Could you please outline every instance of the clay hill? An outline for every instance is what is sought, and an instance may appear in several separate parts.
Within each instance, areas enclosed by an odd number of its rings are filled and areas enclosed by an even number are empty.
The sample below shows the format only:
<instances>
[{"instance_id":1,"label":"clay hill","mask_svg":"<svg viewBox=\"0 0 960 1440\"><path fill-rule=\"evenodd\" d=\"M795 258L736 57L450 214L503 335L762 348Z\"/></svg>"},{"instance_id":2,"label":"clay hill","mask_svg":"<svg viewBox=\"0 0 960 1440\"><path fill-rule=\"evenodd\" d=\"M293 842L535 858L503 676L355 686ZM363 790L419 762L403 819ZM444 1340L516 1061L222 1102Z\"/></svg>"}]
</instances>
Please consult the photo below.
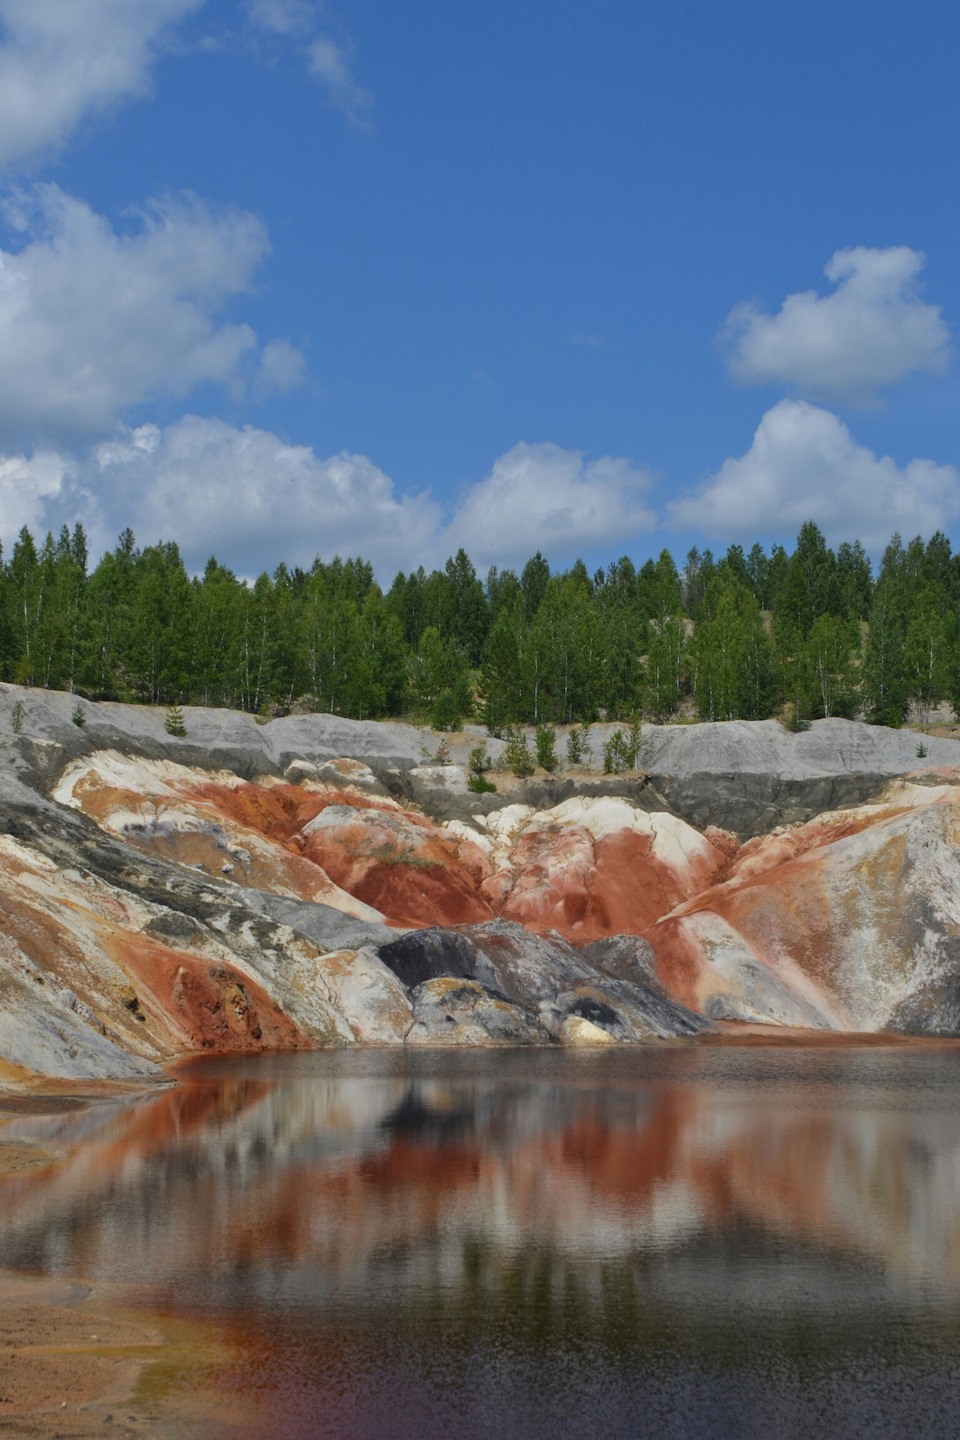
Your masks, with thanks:
<instances>
[{"instance_id":1,"label":"clay hill","mask_svg":"<svg viewBox=\"0 0 960 1440\"><path fill-rule=\"evenodd\" d=\"M76 697L0 685L0 1082L26 1078L149 1080L171 1059L191 1052L356 1045L617 1044L688 1035L727 1019L823 1030L945 1035L960 1034L960 742L832 719L793 735L773 721L645 728L637 773L603 776L598 758L609 727L594 727L589 769L521 781L497 775L497 794L472 794L463 764L478 735L449 736L452 765L428 761L438 738L408 726L315 715L259 722L238 712L187 709L185 738L166 734L163 710L83 702L84 725L72 723Z\"/></svg>"}]
</instances>

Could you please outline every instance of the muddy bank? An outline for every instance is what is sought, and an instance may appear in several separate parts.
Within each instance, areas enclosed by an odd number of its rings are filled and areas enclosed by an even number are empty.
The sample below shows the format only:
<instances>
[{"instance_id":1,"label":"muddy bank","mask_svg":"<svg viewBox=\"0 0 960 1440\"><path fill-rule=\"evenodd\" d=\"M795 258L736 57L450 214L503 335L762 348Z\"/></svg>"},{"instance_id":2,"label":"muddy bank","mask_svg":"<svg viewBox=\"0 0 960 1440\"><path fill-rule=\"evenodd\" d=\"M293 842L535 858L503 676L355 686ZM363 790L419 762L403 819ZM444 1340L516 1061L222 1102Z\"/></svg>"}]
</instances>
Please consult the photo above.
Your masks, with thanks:
<instances>
[{"instance_id":1,"label":"muddy bank","mask_svg":"<svg viewBox=\"0 0 960 1440\"><path fill-rule=\"evenodd\" d=\"M222 1395L216 1395L212 1383L217 1370L232 1359L222 1340L198 1325L164 1317L146 1317L130 1310L121 1295L101 1286L0 1272L0 1435L26 1440L83 1440L87 1437L150 1437L154 1440L198 1440L220 1432L222 1421L240 1419Z\"/></svg>"}]
</instances>

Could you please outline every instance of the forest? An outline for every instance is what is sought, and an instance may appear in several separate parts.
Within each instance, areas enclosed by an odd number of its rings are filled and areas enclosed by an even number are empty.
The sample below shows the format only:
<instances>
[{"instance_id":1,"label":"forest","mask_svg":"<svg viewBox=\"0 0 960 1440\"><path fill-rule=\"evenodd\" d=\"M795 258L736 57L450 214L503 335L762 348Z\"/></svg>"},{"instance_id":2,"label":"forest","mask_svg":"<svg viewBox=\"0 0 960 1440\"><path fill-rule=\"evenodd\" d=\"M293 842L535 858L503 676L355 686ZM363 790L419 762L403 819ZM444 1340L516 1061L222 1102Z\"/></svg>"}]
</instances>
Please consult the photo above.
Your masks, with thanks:
<instances>
[{"instance_id":1,"label":"forest","mask_svg":"<svg viewBox=\"0 0 960 1440\"><path fill-rule=\"evenodd\" d=\"M822 716L862 717L897 726L912 714L923 723L943 700L960 708L960 557L943 534L908 542L894 535L876 572L859 541L830 548L814 522L802 526L794 549L731 546L721 558L693 548L679 567L667 549L637 568L626 556L591 574L581 561L555 572L539 552L519 571L491 569L483 581L462 549L439 570L399 573L385 592L364 559L317 561L307 570L282 565L249 584L211 557L202 575L190 577L174 542L139 548L129 529L92 569L82 526L39 543L23 528L7 558L0 553L0 673L6 681L71 691L87 698L239 708L266 717L314 709L359 718L406 717L448 730L474 719L498 735L516 724L694 716L714 720L781 716L796 727Z\"/></svg>"}]
</instances>

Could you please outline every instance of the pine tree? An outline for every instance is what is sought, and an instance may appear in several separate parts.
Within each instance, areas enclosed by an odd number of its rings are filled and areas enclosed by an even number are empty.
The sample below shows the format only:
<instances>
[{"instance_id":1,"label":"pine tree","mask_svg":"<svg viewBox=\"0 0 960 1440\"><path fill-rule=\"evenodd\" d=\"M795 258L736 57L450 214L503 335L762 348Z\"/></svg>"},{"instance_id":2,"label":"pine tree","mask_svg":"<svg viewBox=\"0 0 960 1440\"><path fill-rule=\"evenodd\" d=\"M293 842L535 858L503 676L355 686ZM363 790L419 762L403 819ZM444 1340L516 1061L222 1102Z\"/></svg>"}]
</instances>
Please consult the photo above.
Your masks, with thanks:
<instances>
[{"instance_id":1,"label":"pine tree","mask_svg":"<svg viewBox=\"0 0 960 1440\"><path fill-rule=\"evenodd\" d=\"M552 726L540 725L536 731L536 745L537 765L551 773L556 770L559 763L555 747L555 731Z\"/></svg>"},{"instance_id":2,"label":"pine tree","mask_svg":"<svg viewBox=\"0 0 960 1440\"><path fill-rule=\"evenodd\" d=\"M871 607L864 667L864 688L868 712L874 723L898 726L905 720L909 701L909 687L905 656L907 621L906 611L905 552L898 533L886 548Z\"/></svg>"},{"instance_id":3,"label":"pine tree","mask_svg":"<svg viewBox=\"0 0 960 1440\"><path fill-rule=\"evenodd\" d=\"M539 550L525 565L520 578L521 589L523 594L527 621L532 622L540 605L550 577L549 565Z\"/></svg>"},{"instance_id":4,"label":"pine tree","mask_svg":"<svg viewBox=\"0 0 960 1440\"><path fill-rule=\"evenodd\" d=\"M567 761L572 768L579 768L589 756L589 724L582 722L570 730L567 739Z\"/></svg>"},{"instance_id":5,"label":"pine tree","mask_svg":"<svg viewBox=\"0 0 960 1440\"><path fill-rule=\"evenodd\" d=\"M169 735L180 738L185 737L187 732L183 712L179 704L174 704L168 710L165 721L165 729Z\"/></svg>"},{"instance_id":6,"label":"pine tree","mask_svg":"<svg viewBox=\"0 0 960 1440\"><path fill-rule=\"evenodd\" d=\"M535 766L529 750L526 734L521 730L514 728L508 734L508 742L504 757L506 765L518 778L524 778L533 774Z\"/></svg>"},{"instance_id":7,"label":"pine tree","mask_svg":"<svg viewBox=\"0 0 960 1440\"><path fill-rule=\"evenodd\" d=\"M484 698L484 719L490 734L497 735L520 718L522 697L520 656L525 627L519 607L513 604L500 609L490 631L485 648L482 670L482 683Z\"/></svg>"}]
</instances>

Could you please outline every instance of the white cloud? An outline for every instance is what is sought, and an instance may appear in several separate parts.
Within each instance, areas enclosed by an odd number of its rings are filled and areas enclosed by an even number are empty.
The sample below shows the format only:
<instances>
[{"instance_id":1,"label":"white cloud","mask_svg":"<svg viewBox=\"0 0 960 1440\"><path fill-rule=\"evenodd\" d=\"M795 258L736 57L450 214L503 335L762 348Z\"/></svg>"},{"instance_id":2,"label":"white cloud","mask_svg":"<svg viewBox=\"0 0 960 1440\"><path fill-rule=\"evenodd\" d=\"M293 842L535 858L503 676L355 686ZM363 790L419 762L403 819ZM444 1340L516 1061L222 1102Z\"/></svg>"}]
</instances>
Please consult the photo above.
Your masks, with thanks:
<instances>
[{"instance_id":1,"label":"white cloud","mask_svg":"<svg viewBox=\"0 0 960 1440\"><path fill-rule=\"evenodd\" d=\"M763 416L750 449L743 457L728 459L698 493L667 504L672 526L731 540L753 539L763 535L794 536L804 520L815 519L831 542L858 537L875 554L896 530L909 537L948 528L960 515L960 472L953 466L916 458L900 468L890 456L880 458L854 440L846 426L832 413L802 401L783 400Z\"/></svg>"},{"instance_id":2,"label":"white cloud","mask_svg":"<svg viewBox=\"0 0 960 1440\"><path fill-rule=\"evenodd\" d=\"M397 496L392 481L367 457L345 453L326 459L318 458L310 447L290 445L272 433L249 426L239 429L218 420L187 416L166 428L144 427L98 449L83 478L96 502L87 519L101 545L129 524L143 545L162 538L178 540L189 562L200 568L211 553L246 575L285 561L309 565L315 555L364 554L388 574L429 549L440 524L440 508L425 495Z\"/></svg>"},{"instance_id":3,"label":"white cloud","mask_svg":"<svg viewBox=\"0 0 960 1440\"><path fill-rule=\"evenodd\" d=\"M292 391L303 383L304 357L301 351L287 341L278 339L269 342L262 351L254 388L258 398L267 398L272 395Z\"/></svg>"},{"instance_id":4,"label":"white cloud","mask_svg":"<svg viewBox=\"0 0 960 1440\"><path fill-rule=\"evenodd\" d=\"M371 130L372 94L358 83L352 72L347 47L316 29L317 9L309 0L247 0L246 10L251 22L257 29L295 40L311 37L305 48L309 72L321 85L330 104L344 114L352 124L363 130Z\"/></svg>"},{"instance_id":5,"label":"white cloud","mask_svg":"<svg viewBox=\"0 0 960 1440\"><path fill-rule=\"evenodd\" d=\"M9 559L14 541L21 528L26 525L35 534L46 527L44 521L47 502L58 498L71 471L71 463L54 451L38 451L30 458L19 456L0 458L0 536L3 540L5 558Z\"/></svg>"},{"instance_id":6,"label":"white cloud","mask_svg":"<svg viewBox=\"0 0 960 1440\"><path fill-rule=\"evenodd\" d=\"M352 73L344 49L328 36L318 36L308 47L309 66L311 74L323 85L328 100L334 107L342 111L351 122L359 128L369 130L371 126L372 95L358 84Z\"/></svg>"},{"instance_id":7,"label":"white cloud","mask_svg":"<svg viewBox=\"0 0 960 1440\"><path fill-rule=\"evenodd\" d=\"M63 143L82 119L126 99L144 95L149 89L150 69L165 31L174 23L201 6L205 0L0 0L0 22L5 32L0 49L0 167L6 168L39 156Z\"/></svg>"},{"instance_id":8,"label":"white cloud","mask_svg":"<svg viewBox=\"0 0 960 1440\"><path fill-rule=\"evenodd\" d=\"M648 474L633 467L629 461L606 457L585 465L581 454L550 443L530 444L520 443L498 459L488 477L468 490L442 540L451 553L462 544L477 561L502 563L523 561L538 549L554 557L574 555L595 546L622 544L655 528L655 516L643 500L652 480Z\"/></svg>"},{"instance_id":9,"label":"white cloud","mask_svg":"<svg viewBox=\"0 0 960 1440\"><path fill-rule=\"evenodd\" d=\"M828 297L809 291L788 296L777 315L767 315L751 302L736 306L729 316L721 338L728 347L728 365L733 376L742 383L781 383L814 397L857 403L867 403L878 389L919 371L939 373L950 363L949 334L938 307L922 301L917 293L916 278L926 262L923 254L903 246L884 249L856 248L836 251L824 272L837 287Z\"/></svg>"},{"instance_id":10,"label":"white cloud","mask_svg":"<svg viewBox=\"0 0 960 1440\"><path fill-rule=\"evenodd\" d=\"M118 235L104 218L52 185L40 185L7 207L7 218L28 237L20 250L0 253L0 434L5 440L104 433L128 407L159 393L184 394L197 383L234 381L251 361L257 338L247 325L217 322L215 316L230 297L249 288L255 268L269 247L265 228L255 216L236 211L215 212L191 196L153 201L138 217L132 234ZM281 349L263 356L268 373L291 372L291 356Z\"/></svg>"},{"instance_id":11,"label":"white cloud","mask_svg":"<svg viewBox=\"0 0 960 1440\"><path fill-rule=\"evenodd\" d=\"M259 28L282 35L298 35L311 28L315 18L314 7L306 0L250 0L246 8L251 22Z\"/></svg>"},{"instance_id":12,"label":"white cloud","mask_svg":"<svg viewBox=\"0 0 960 1440\"><path fill-rule=\"evenodd\" d=\"M585 465L581 455L550 444L519 445L498 460L487 477L467 490L451 517L427 494L398 493L391 479L366 456L345 453L323 460L308 446L291 445L271 432L188 415L166 428L151 424L121 431L92 449L86 459L48 454L0 460L0 535L7 547L24 522L38 534L81 519L88 531L92 555L113 545L119 532L130 525L141 544L176 539L189 566L199 570L212 552L243 576L272 568L281 560L308 566L316 555L359 554L372 560L381 579L390 580L397 569L437 565L462 544L480 566L523 563L538 548L558 562L596 546L620 546L654 527L654 516L642 501L650 479L626 461L606 458Z\"/></svg>"}]
</instances>

